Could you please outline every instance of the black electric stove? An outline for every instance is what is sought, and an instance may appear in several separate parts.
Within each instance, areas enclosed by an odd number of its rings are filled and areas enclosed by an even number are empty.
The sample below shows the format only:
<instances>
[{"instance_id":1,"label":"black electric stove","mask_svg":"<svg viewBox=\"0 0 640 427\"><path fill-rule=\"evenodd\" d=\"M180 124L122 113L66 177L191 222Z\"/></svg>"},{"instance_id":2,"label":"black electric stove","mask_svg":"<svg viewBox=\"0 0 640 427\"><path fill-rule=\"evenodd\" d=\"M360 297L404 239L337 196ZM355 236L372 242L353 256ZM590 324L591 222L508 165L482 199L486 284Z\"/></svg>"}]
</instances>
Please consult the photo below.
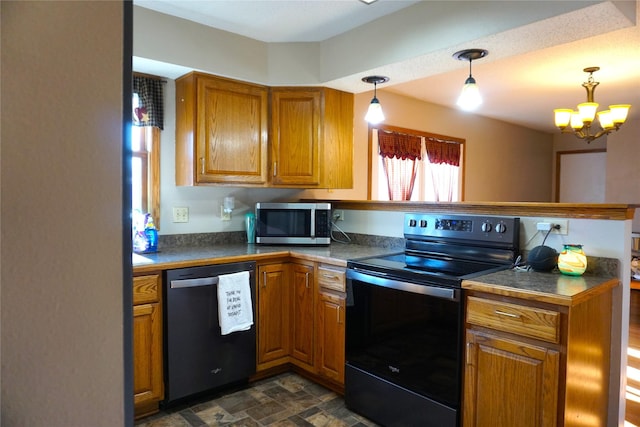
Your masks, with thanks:
<instances>
[{"instance_id":1,"label":"black electric stove","mask_svg":"<svg viewBox=\"0 0 640 427\"><path fill-rule=\"evenodd\" d=\"M405 251L347 261L347 295L345 401L349 408L384 426L456 427L460 425L460 414L464 301L461 280L509 268L515 263L519 250L519 219L506 217L426 214L405 214L404 223Z\"/></svg>"}]
</instances>

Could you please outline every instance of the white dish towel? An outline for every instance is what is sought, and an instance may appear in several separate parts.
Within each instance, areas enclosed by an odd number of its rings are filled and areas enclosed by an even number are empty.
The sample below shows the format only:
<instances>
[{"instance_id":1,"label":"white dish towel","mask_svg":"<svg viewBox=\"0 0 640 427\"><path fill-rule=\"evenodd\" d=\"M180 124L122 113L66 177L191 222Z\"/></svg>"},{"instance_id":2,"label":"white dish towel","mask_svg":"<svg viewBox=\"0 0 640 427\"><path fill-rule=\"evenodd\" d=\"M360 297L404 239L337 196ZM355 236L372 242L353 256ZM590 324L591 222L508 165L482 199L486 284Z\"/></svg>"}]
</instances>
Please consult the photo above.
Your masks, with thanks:
<instances>
[{"instance_id":1,"label":"white dish towel","mask_svg":"<svg viewBox=\"0 0 640 427\"><path fill-rule=\"evenodd\" d=\"M253 315L250 284L250 273L247 271L223 275L219 275L218 292L218 316L222 335L226 335L235 332L249 330L253 324Z\"/></svg>"}]
</instances>

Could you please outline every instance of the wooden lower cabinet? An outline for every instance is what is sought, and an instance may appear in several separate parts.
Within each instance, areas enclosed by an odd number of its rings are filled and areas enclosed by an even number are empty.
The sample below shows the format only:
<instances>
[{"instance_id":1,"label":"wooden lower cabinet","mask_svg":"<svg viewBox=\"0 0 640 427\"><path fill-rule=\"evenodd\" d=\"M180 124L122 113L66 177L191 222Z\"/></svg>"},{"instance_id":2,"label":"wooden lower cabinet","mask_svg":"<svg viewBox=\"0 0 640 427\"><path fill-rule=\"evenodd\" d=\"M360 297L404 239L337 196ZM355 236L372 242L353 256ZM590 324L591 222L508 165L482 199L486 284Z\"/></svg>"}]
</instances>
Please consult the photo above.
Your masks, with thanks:
<instances>
[{"instance_id":1,"label":"wooden lower cabinet","mask_svg":"<svg viewBox=\"0 0 640 427\"><path fill-rule=\"evenodd\" d=\"M163 360L161 282L160 274L152 274L133 277L133 376L135 417L139 418L157 412L159 403L164 398L163 373Z\"/></svg>"},{"instance_id":2,"label":"wooden lower cabinet","mask_svg":"<svg viewBox=\"0 0 640 427\"><path fill-rule=\"evenodd\" d=\"M311 262L307 264L299 262L290 263L290 285L292 289L292 320L291 324L292 342L291 354L293 363L302 367L308 370L314 370L314 359L315 295L314 264Z\"/></svg>"},{"instance_id":3,"label":"wooden lower cabinet","mask_svg":"<svg viewBox=\"0 0 640 427\"><path fill-rule=\"evenodd\" d=\"M291 363L313 377L335 385L338 390L344 385L345 341L345 267L331 266L306 260L292 259L281 263L258 265L258 371L262 371Z\"/></svg>"},{"instance_id":4,"label":"wooden lower cabinet","mask_svg":"<svg viewBox=\"0 0 640 427\"><path fill-rule=\"evenodd\" d=\"M344 294L339 293L321 288L318 295L317 322L317 332L316 336L317 346L317 366L319 375L343 385L344 381L345 349L345 318L346 298Z\"/></svg>"},{"instance_id":5,"label":"wooden lower cabinet","mask_svg":"<svg viewBox=\"0 0 640 427\"><path fill-rule=\"evenodd\" d=\"M608 408L611 330L612 292L608 290L574 300L564 300L562 305L541 301L539 295L530 295L530 300L472 291L466 294L466 327L462 425L466 427L510 427L599 426L612 425L608 421Z\"/></svg>"},{"instance_id":6,"label":"wooden lower cabinet","mask_svg":"<svg viewBox=\"0 0 640 427\"><path fill-rule=\"evenodd\" d=\"M291 349L290 317L291 305L291 292L288 277L288 263L284 262L258 266L258 331L258 349L257 360L258 370L271 368L288 362Z\"/></svg>"},{"instance_id":7,"label":"wooden lower cabinet","mask_svg":"<svg viewBox=\"0 0 640 427\"><path fill-rule=\"evenodd\" d=\"M487 334L470 330L467 334L466 390L464 412L465 426L524 427L555 426L557 413L559 352L551 349L501 337L494 334Z\"/></svg>"}]
</instances>

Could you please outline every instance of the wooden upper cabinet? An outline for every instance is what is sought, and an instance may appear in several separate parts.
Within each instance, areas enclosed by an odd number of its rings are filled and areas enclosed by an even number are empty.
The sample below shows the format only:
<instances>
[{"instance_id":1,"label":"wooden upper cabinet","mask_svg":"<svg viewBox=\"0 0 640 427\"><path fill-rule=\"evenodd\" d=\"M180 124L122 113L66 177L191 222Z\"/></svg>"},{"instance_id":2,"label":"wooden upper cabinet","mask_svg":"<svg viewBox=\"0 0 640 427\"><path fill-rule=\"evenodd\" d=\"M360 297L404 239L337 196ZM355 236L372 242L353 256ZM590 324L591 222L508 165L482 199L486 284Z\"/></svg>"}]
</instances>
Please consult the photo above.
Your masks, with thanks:
<instances>
[{"instance_id":1,"label":"wooden upper cabinet","mask_svg":"<svg viewBox=\"0 0 640 427\"><path fill-rule=\"evenodd\" d=\"M268 133L268 87L192 72L176 80L176 185L223 184L248 184L263 185L267 183Z\"/></svg>"},{"instance_id":2,"label":"wooden upper cabinet","mask_svg":"<svg viewBox=\"0 0 640 427\"><path fill-rule=\"evenodd\" d=\"M271 119L272 153L273 157L272 166L272 182L279 185L284 184L318 186L320 182L319 146L322 138L321 117L322 96L320 90L273 89L271 99Z\"/></svg>"},{"instance_id":3,"label":"wooden upper cabinet","mask_svg":"<svg viewBox=\"0 0 640 427\"><path fill-rule=\"evenodd\" d=\"M279 87L271 89L271 179L272 184L276 186L299 186L307 188L353 188L353 95L348 93L326 88L299 88Z\"/></svg>"},{"instance_id":4,"label":"wooden upper cabinet","mask_svg":"<svg viewBox=\"0 0 640 427\"><path fill-rule=\"evenodd\" d=\"M308 188L353 188L353 94L327 88L269 87L192 71L176 80L176 186L224 184L239 186Z\"/></svg>"}]
</instances>

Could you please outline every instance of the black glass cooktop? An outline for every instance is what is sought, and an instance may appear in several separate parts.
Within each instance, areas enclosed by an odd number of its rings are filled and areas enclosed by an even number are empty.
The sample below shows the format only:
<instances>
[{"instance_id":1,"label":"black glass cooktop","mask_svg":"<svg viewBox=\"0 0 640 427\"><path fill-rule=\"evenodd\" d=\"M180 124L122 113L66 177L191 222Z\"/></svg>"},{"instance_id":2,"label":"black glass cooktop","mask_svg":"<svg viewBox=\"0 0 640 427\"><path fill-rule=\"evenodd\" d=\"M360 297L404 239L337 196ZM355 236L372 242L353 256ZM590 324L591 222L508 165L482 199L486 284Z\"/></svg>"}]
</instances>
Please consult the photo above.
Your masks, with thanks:
<instances>
[{"instance_id":1,"label":"black glass cooktop","mask_svg":"<svg viewBox=\"0 0 640 427\"><path fill-rule=\"evenodd\" d=\"M405 252L348 261L347 268L354 269L371 274L411 281L455 286L459 286L462 280L478 276L484 274L509 268L511 264L500 264L450 258L445 256L431 256L427 257L407 254Z\"/></svg>"}]
</instances>

